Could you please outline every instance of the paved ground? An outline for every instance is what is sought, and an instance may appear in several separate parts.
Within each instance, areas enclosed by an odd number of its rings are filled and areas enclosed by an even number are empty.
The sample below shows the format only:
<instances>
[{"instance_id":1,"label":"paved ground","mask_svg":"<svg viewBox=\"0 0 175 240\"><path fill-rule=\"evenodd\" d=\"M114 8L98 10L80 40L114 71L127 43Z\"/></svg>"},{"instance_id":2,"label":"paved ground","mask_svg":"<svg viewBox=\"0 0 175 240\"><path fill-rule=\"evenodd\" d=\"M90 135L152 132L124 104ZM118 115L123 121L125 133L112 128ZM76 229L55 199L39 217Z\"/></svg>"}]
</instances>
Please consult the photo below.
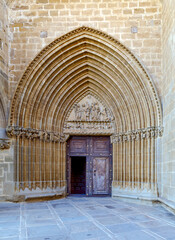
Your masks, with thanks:
<instances>
[{"instance_id":1,"label":"paved ground","mask_svg":"<svg viewBox=\"0 0 175 240\"><path fill-rule=\"evenodd\" d=\"M175 240L175 216L160 205L156 204L147 204L139 202L131 202L119 199L105 198L68 197L68 198L59 200L31 203L22 203L18 204L12 203L0 203L0 239L17 240L21 240L25 239L32 240L82 240L86 239L95 240L122 239L137 240L149 240L162 239Z\"/></svg>"}]
</instances>

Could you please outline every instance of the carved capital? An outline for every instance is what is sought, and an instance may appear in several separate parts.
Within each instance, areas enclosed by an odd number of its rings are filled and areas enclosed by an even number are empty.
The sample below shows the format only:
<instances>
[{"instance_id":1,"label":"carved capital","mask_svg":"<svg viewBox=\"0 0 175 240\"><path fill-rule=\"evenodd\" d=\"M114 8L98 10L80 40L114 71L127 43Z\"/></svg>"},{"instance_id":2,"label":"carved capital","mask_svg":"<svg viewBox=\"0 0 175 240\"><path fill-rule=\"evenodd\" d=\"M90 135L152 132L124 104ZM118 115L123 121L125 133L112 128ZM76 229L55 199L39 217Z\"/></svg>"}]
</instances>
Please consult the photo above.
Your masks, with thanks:
<instances>
[{"instance_id":1,"label":"carved capital","mask_svg":"<svg viewBox=\"0 0 175 240\"><path fill-rule=\"evenodd\" d=\"M0 139L0 150L9 149L10 148L10 144L9 140L5 139Z\"/></svg>"},{"instance_id":2,"label":"carved capital","mask_svg":"<svg viewBox=\"0 0 175 240\"><path fill-rule=\"evenodd\" d=\"M136 129L135 136L136 136L135 139L136 141L140 140L141 134L140 135L141 131L137 130Z\"/></svg>"},{"instance_id":3,"label":"carved capital","mask_svg":"<svg viewBox=\"0 0 175 240\"><path fill-rule=\"evenodd\" d=\"M117 134L115 135L113 135L110 137L111 143L117 143L121 142L121 137Z\"/></svg>"},{"instance_id":4,"label":"carved capital","mask_svg":"<svg viewBox=\"0 0 175 240\"><path fill-rule=\"evenodd\" d=\"M117 133L111 136L111 143L117 143L131 141L137 141L141 139L162 137L163 133L163 127L148 127L150 128L140 129L134 130L126 132Z\"/></svg>"},{"instance_id":5,"label":"carved capital","mask_svg":"<svg viewBox=\"0 0 175 240\"><path fill-rule=\"evenodd\" d=\"M69 136L70 135L61 135L60 138L60 142L64 143L68 140Z\"/></svg>"},{"instance_id":6,"label":"carved capital","mask_svg":"<svg viewBox=\"0 0 175 240\"><path fill-rule=\"evenodd\" d=\"M49 142L60 142L64 141L65 137L64 138L57 133L51 132L49 132L45 130L33 129L29 128L25 128L17 126L8 126L6 129L7 134L9 137L13 137L14 136L18 138L22 138L22 137L26 138L30 140L39 139L42 141Z\"/></svg>"},{"instance_id":7,"label":"carved capital","mask_svg":"<svg viewBox=\"0 0 175 240\"><path fill-rule=\"evenodd\" d=\"M124 142L128 141L128 137L127 133L126 133L122 135L122 141Z\"/></svg>"},{"instance_id":8,"label":"carved capital","mask_svg":"<svg viewBox=\"0 0 175 240\"><path fill-rule=\"evenodd\" d=\"M14 134L14 127L12 126L8 126L6 129L6 133L8 137L12 137Z\"/></svg>"},{"instance_id":9,"label":"carved capital","mask_svg":"<svg viewBox=\"0 0 175 240\"><path fill-rule=\"evenodd\" d=\"M145 139L147 136L147 131L144 129L142 130L140 135L141 139Z\"/></svg>"},{"instance_id":10,"label":"carved capital","mask_svg":"<svg viewBox=\"0 0 175 240\"><path fill-rule=\"evenodd\" d=\"M158 130L158 136L160 137L164 136L163 135L164 128L163 127L159 127Z\"/></svg>"}]
</instances>

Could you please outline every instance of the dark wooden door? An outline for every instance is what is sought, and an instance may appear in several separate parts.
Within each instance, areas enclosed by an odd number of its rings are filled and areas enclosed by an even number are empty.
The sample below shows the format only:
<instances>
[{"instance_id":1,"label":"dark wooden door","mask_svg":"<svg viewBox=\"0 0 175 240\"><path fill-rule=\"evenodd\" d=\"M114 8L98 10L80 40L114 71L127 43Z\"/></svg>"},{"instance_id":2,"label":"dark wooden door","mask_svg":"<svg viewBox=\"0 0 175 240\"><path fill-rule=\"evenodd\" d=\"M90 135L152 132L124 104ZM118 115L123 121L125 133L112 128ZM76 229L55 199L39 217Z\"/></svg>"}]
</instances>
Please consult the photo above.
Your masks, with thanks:
<instances>
[{"instance_id":1,"label":"dark wooden door","mask_svg":"<svg viewBox=\"0 0 175 240\"><path fill-rule=\"evenodd\" d=\"M71 181L71 175L74 174L75 176L75 172L72 172L71 165L72 167L71 161L77 157L86 157L86 171L85 175L86 181L86 188L85 192L87 196L98 195L111 195L112 171L112 146L110 143L110 138L107 136L102 137L102 136L97 137L95 136L73 136L68 140L67 147L67 172L68 190L68 194L71 194L71 188L72 190ZM77 175L77 181L79 181L78 178L78 172ZM73 177L76 178L76 176Z\"/></svg>"}]
</instances>

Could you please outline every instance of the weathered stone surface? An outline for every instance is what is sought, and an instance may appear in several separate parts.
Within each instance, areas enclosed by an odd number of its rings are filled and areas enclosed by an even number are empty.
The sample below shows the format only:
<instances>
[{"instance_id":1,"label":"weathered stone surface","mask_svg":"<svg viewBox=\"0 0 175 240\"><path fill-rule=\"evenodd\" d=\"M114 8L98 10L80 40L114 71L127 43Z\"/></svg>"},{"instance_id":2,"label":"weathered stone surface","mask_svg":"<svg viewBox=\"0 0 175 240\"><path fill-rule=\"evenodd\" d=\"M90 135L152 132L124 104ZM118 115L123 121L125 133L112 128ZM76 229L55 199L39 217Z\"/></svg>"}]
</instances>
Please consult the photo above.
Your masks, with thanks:
<instances>
[{"instance_id":1,"label":"weathered stone surface","mask_svg":"<svg viewBox=\"0 0 175 240\"><path fill-rule=\"evenodd\" d=\"M47 38L48 34L47 31L41 31L40 33L40 37L43 38Z\"/></svg>"},{"instance_id":2,"label":"weathered stone surface","mask_svg":"<svg viewBox=\"0 0 175 240\"><path fill-rule=\"evenodd\" d=\"M110 109L106 107L101 99L97 99L97 98L89 94L86 96L78 102L75 103L71 108L67 115L63 130L64 133L77 135L75 134L89 134L94 132L94 134L104 134L104 135L113 133L115 128L115 120L113 115Z\"/></svg>"},{"instance_id":3,"label":"weathered stone surface","mask_svg":"<svg viewBox=\"0 0 175 240\"><path fill-rule=\"evenodd\" d=\"M47 188L47 184L51 188L65 186L65 169L66 141L70 134L105 134L112 135L114 166L114 190L120 192L123 188L128 190L124 194L130 193L128 188L135 189L137 193L142 189L147 192L150 188L153 193L159 192L159 196L175 202L175 153L174 146L175 140L174 94L175 90L174 83L175 70L174 65L175 59L174 52L174 32L175 4L173 0L139 1L99 1L89 2L85 0L78 1L56 0L26 0L22 1L12 0L0 0L0 7L0 55L0 138L6 139L5 131L10 114L15 115L9 120L11 129L8 133L13 138L10 146L7 140L0 141L0 166L1 172L0 191L3 196L5 184L12 186L15 178L16 187L24 189ZM85 102L81 102L86 91L86 96L90 93L95 97L99 94L96 107L89 101L89 105L86 109L86 119L83 111ZM159 98L148 76L143 74L142 65L148 71L158 91L164 111L162 120ZM20 83L13 101L18 103L15 109L12 103L12 98L18 83ZM72 118L76 104L80 104L80 110L78 114ZM84 38L80 37L83 31L76 29L86 25ZM132 56L128 54L130 50L138 58L140 63ZM6 194L12 194L12 187L6 188ZM92 108L97 110L94 115L90 116ZM162 139L158 138L162 135L162 127L164 127L164 134ZM27 82L19 82L22 76ZM57 83L64 83L59 89ZM66 45L70 38L70 46ZM32 64L27 65L35 58ZM111 82L115 79L116 85ZM27 66L27 71L23 73ZM104 120L105 113L107 118Z\"/></svg>"},{"instance_id":4,"label":"weathered stone surface","mask_svg":"<svg viewBox=\"0 0 175 240\"><path fill-rule=\"evenodd\" d=\"M162 85L163 93L162 103L164 107L164 124L165 128L164 137L162 140L162 157L161 174L160 172L161 178L161 192L160 196L169 200L175 202L175 147L174 149L175 143L175 131L174 127L175 121L175 77L174 79L175 73L175 63L174 65L175 59L175 3L170 0L166 1L163 1L162 10L162 55L163 53L162 62L162 71L164 80Z\"/></svg>"},{"instance_id":5,"label":"weathered stone surface","mask_svg":"<svg viewBox=\"0 0 175 240\"><path fill-rule=\"evenodd\" d=\"M150 204L139 201L133 202L107 198L87 198L69 197L66 199L59 199L61 200L27 203L9 203L1 202L0 205L1 213L0 222L2 229L0 228L1 238L14 240L19 239L26 240L35 239L33 240L48 239L56 240L60 239L64 240L99 239L103 240L118 239L127 239L131 240L140 239L146 240L165 239L173 239L175 234L175 229L174 224L175 220L175 216L158 204Z\"/></svg>"},{"instance_id":6,"label":"weathered stone surface","mask_svg":"<svg viewBox=\"0 0 175 240\"><path fill-rule=\"evenodd\" d=\"M158 95L152 81L141 64L127 48L115 39L103 32L87 27L81 27L57 39L41 51L27 68L19 83L12 101L9 119L9 125L6 129L8 136L14 139L16 179L15 184L17 190L28 190L53 188L66 188L66 177L65 173L66 165L66 141L69 135L114 135L116 139L113 143L113 183L114 193L119 186L124 191L129 188L129 192L135 191L136 196L139 191L146 193L157 196L156 168L155 149L157 138L162 135L162 113ZM117 137L122 137L122 141L117 141ZM25 127L21 126L21 122L25 123ZM139 86L139 91L134 90ZM64 49L61 48L64 43ZM103 57L108 53L107 57Z\"/></svg>"}]
</instances>

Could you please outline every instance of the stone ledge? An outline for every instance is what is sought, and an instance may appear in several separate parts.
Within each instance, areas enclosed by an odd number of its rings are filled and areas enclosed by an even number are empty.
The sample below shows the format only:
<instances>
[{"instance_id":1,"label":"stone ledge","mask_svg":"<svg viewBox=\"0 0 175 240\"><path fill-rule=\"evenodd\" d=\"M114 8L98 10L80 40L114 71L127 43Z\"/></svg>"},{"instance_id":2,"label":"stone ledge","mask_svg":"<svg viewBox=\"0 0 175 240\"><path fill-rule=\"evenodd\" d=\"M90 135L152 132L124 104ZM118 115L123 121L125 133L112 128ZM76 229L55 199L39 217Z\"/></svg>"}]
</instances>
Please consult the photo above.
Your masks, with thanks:
<instances>
[{"instance_id":1,"label":"stone ledge","mask_svg":"<svg viewBox=\"0 0 175 240\"><path fill-rule=\"evenodd\" d=\"M65 187L61 187L63 188L58 188L54 190L49 188L48 188L44 191L42 191L39 189L34 190L30 191L27 189L24 190L19 192L14 195L15 200L20 201L29 201L36 200L34 201L41 200L49 200L59 198L65 196Z\"/></svg>"},{"instance_id":2,"label":"stone ledge","mask_svg":"<svg viewBox=\"0 0 175 240\"><path fill-rule=\"evenodd\" d=\"M173 211L174 214L175 212L175 202L168 200L164 198L158 197L158 201L160 202L168 208L168 210Z\"/></svg>"},{"instance_id":3,"label":"stone ledge","mask_svg":"<svg viewBox=\"0 0 175 240\"><path fill-rule=\"evenodd\" d=\"M133 199L138 200L153 201L157 201L159 200L155 197L148 197L142 196L128 195L116 194L111 197L113 198L117 197L118 199L118 197L121 198Z\"/></svg>"},{"instance_id":4,"label":"stone ledge","mask_svg":"<svg viewBox=\"0 0 175 240\"><path fill-rule=\"evenodd\" d=\"M144 196L124 194L119 193L117 194L113 194L112 198L122 198L135 200L148 201L153 202L157 202L161 204L168 210L174 213L175 215L175 202L168 200L164 198L157 197L151 196L153 197L149 196L149 197Z\"/></svg>"},{"instance_id":5,"label":"stone ledge","mask_svg":"<svg viewBox=\"0 0 175 240\"><path fill-rule=\"evenodd\" d=\"M127 188L115 187L113 185L112 190L112 197L118 197L134 199L143 200L151 201L155 201L159 200L157 198L157 193L153 190L147 190L146 188L144 189L137 189L139 188L131 189Z\"/></svg>"},{"instance_id":6,"label":"stone ledge","mask_svg":"<svg viewBox=\"0 0 175 240\"><path fill-rule=\"evenodd\" d=\"M0 201L4 201L17 202L34 201L42 201L58 199L65 197L65 193L63 192L59 192L61 193L41 193L29 194L21 195L23 194L17 195L13 195L12 197L8 196L1 196Z\"/></svg>"},{"instance_id":7,"label":"stone ledge","mask_svg":"<svg viewBox=\"0 0 175 240\"><path fill-rule=\"evenodd\" d=\"M24 196L25 197L24 201L36 201L49 200L53 200L63 198L65 197L65 193L50 193L48 194L39 194Z\"/></svg>"}]
</instances>

